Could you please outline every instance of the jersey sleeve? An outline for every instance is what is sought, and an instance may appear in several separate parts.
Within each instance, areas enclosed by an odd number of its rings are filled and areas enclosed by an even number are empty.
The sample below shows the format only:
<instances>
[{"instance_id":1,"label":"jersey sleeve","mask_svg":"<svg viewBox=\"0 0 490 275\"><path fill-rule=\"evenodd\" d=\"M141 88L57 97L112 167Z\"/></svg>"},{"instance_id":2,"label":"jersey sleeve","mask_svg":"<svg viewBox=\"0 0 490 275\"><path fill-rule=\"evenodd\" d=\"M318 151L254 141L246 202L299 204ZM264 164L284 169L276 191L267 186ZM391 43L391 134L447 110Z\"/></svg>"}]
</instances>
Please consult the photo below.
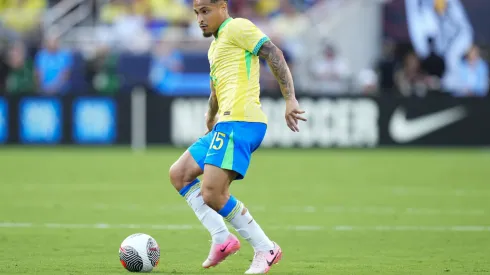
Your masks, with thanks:
<instances>
[{"instance_id":1,"label":"jersey sleeve","mask_svg":"<svg viewBox=\"0 0 490 275\"><path fill-rule=\"evenodd\" d=\"M261 30L250 21L246 19L235 19L230 29L230 33L231 41L237 46L246 50L256 56L257 56L260 49L264 43L270 40Z\"/></svg>"}]
</instances>

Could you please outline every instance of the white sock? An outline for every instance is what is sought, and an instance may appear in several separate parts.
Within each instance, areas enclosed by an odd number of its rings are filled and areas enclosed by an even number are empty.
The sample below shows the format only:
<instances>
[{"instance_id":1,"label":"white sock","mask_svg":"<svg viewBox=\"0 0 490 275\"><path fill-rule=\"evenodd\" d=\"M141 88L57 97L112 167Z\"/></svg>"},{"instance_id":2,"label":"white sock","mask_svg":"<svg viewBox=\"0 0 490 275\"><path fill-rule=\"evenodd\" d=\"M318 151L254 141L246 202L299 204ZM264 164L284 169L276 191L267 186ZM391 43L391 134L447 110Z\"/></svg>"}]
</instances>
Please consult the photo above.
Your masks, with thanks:
<instances>
[{"instance_id":1,"label":"white sock","mask_svg":"<svg viewBox=\"0 0 490 275\"><path fill-rule=\"evenodd\" d=\"M244 207L243 203L238 201L237 206L236 204L237 209L234 216L229 218L228 220L233 226L240 235L251 244L255 251L268 251L273 249L274 245L259 225L251 215L249 211Z\"/></svg>"},{"instance_id":2,"label":"white sock","mask_svg":"<svg viewBox=\"0 0 490 275\"><path fill-rule=\"evenodd\" d=\"M189 192L193 192L185 196L186 200L189 205L193 210L200 221L203 225L209 232L211 234L213 243L220 244L225 242L228 237L230 233L228 229L222 216L205 204L201 195L201 188L196 188L196 189Z\"/></svg>"}]
</instances>

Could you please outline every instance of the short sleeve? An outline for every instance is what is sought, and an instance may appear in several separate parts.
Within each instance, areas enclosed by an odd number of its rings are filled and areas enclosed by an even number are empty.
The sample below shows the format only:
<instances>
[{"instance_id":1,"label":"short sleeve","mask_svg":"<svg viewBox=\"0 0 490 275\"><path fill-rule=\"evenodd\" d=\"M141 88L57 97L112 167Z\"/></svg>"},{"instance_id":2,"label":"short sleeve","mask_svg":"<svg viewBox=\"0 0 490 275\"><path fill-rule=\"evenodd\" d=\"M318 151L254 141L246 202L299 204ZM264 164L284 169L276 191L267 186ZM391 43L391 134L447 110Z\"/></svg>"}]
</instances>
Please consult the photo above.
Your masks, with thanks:
<instances>
[{"instance_id":1,"label":"short sleeve","mask_svg":"<svg viewBox=\"0 0 490 275\"><path fill-rule=\"evenodd\" d=\"M229 34L232 42L236 45L250 52L254 55L257 56L260 49L264 43L270 40L262 31L249 20L239 18L241 19L235 19L230 23Z\"/></svg>"}]
</instances>

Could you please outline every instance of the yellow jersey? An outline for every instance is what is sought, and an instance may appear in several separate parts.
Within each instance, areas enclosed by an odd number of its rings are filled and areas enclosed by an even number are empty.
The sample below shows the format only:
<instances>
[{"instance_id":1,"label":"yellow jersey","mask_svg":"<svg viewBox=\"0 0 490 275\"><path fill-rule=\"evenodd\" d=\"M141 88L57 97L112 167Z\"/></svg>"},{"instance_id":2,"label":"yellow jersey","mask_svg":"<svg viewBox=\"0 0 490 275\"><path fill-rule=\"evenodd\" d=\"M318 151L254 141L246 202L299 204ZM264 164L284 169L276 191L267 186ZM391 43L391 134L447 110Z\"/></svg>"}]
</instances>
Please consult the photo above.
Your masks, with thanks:
<instances>
[{"instance_id":1,"label":"yellow jersey","mask_svg":"<svg viewBox=\"0 0 490 275\"><path fill-rule=\"evenodd\" d=\"M261 107L260 98L260 85L259 81L260 73L260 67L258 53L262 45L270 39L249 20L241 18L229 18L220 25L217 35L211 44L209 50L208 55L210 66L210 77L216 92L219 109L218 113L219 117L219 122L228 121L235 121L258 122L267 123L267 118Z\"/></svg>"}]
</instances>

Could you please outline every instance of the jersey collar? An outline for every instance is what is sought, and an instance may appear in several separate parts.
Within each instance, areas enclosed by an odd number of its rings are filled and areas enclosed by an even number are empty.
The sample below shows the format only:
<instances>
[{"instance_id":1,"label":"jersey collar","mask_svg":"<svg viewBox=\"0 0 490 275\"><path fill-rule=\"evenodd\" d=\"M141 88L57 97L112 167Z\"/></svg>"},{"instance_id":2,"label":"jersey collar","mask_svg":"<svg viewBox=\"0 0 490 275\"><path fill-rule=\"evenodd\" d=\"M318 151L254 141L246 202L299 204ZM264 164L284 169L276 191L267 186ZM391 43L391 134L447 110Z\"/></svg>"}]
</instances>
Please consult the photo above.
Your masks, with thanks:
<instances>
[{"instance_id":1,"label":"jersey collar","mask_svg":"<svg viewBox=\"0 0 490 275\"><path fill-rule=\"evenodd\" d=\"M218 30L218 34L217 34L216 38L218 38L219 34L226 25L232 20L234 19L231 17L230 17L226 19L220 26Z\"/></svg>"}]
</instances>

